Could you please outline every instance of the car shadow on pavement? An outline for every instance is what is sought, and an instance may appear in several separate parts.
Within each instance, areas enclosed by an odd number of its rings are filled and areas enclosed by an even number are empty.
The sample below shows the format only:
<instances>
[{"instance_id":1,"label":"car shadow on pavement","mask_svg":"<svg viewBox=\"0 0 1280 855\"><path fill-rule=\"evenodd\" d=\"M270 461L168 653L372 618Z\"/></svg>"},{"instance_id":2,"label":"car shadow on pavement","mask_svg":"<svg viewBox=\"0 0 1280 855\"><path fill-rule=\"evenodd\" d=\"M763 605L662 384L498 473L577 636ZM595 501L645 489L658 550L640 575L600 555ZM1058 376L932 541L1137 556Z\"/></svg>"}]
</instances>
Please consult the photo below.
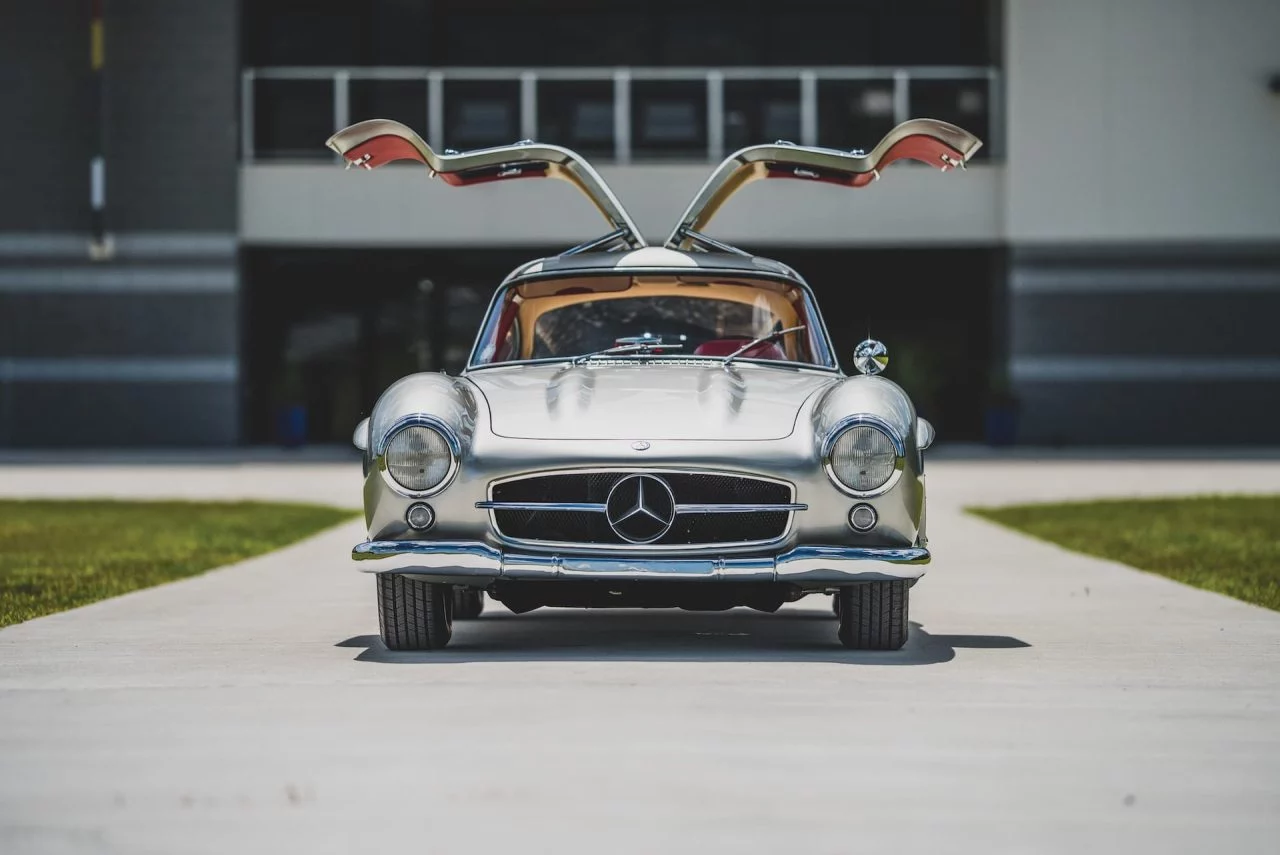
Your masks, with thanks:
<instances>
[{"instance_id":1,"label":"car shadow on pavement","mask_svg":"<svg viewBox=\"0 0 1280 855\"><path fill-rule=\"evenodd\" d=\"M908 642L900 651L856 651L843 649L838 640L836 619L828 613L811 610L766 614L743 609L720 612L543 609L521 615L512 614L491 603L480 619L455 622L451 645L439 652L407 652L387 650L377 635L359 635L337 643L338 647L363 648L356 661L405 664L443 664L504 661L658 661L662 662L747 661L808 662L860 665L923 665L949 662L959 649L1012 649L1032 646L1018 638L996 635L933 635L913 621Z\"/></svg>"}]
</instances>

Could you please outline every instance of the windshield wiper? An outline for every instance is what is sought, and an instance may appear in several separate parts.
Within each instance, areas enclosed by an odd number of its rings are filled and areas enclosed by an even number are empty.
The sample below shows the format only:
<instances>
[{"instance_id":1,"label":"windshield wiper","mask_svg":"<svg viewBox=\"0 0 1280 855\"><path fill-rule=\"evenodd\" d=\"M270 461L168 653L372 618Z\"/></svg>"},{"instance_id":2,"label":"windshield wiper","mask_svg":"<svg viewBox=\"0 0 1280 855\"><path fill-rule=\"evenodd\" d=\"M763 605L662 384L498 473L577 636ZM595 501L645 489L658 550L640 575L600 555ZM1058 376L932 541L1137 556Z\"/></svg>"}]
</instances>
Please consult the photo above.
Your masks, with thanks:
<instances>
[{"instance_id":1,"label":"windshield wiper","mask_svg":"<svg viewBox=\"0 0 1280 855\"><path fill-rule=\"evenodd\" d=\"M773 341L785 335L795 332L806 330L806 325L799 325L794 327L777 330L766 335L755 339L745 344L724 357L722 365L727 367L734 359L752 348L764 343Z\"/></svg>"},{"instance_id":2,"label":"windshield wiper","mask_svg":"<svg viewBox=\"0 0 1280 855\"><path fill-rule=\"evenodd\" d=\"M683 349L683 344L679 343L664 344L660 338L654 337L637 337L636 340L629 341L604 349L575 357L572 361L572 365L580 365L593 358L597 357L629 353L651 353L656 349L665 350Z\"/></svg>"}]
</instances>

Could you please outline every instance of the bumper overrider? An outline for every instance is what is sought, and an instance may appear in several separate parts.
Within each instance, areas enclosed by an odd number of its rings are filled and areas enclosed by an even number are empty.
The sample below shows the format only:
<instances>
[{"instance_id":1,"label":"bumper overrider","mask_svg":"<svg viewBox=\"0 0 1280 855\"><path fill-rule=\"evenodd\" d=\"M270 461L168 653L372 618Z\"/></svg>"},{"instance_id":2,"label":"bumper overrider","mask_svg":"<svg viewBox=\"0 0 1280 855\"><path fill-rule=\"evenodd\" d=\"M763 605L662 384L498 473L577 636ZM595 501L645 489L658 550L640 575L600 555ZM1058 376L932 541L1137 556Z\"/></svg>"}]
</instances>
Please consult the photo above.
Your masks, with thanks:
<instances>
[{"instance_id":1,"label":"bumper overrider","mask_svg":"<svg viewBox=\"0 0 1280 855\"><path fill-rule=\"evenodd\" d=\"M798 546L775 556L690 557L534 554L507 552L477 541L366 541L353 548L353 560L399 558L382 566L365 565L366 572L394 572L471 585L502 579L537 580L683 580L791 583L805 585L834 585L919 578L924 575L931 553L923 547L883 548L837 546Z\"/></svg>"}]
</instances>

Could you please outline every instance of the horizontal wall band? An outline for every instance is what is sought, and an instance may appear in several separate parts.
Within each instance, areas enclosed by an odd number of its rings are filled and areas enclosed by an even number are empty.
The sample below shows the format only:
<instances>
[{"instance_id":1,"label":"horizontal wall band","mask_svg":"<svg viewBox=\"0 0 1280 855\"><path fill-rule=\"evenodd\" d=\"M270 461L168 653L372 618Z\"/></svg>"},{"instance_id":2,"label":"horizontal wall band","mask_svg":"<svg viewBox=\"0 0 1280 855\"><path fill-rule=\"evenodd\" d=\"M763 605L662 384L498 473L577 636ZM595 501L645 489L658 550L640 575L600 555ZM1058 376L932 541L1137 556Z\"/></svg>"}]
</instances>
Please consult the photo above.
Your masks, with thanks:
<instances>
[{"instance_id":1,"label":"horizontal wall band","mask_svg":"<svg viewBox=\"0 0 1280 855\"><path fill-rule=\"evenodd\" d=\"M0 382L102 382L125 383L169 382L231 383L238 379L238 361L235 357L215 358L42 358L22 359L0 358Z\"/></svg>"},{"instance_id":2,"label":"horizontal wall band","mask_svg":"<svg viewBox=\"0 0 1280 855\"><path fill-rule=\"evenodd\" d=\"M1280 291L1280 266L1269 268L1226 268L1132 269L1109 267L1085 268L1015 268L1010 275L1010 291L1015 294L1075 293L1088 294L1150 293L1157 292Z\"/></svg>"},{"instance_id":3,"label":"horizontal wall band","mask_svg":"<svg viewBox=\"0 0 1280 855\"><path fill-rule=\"evenodd\" d=\"M0 268L0 293L233 293L237 290L238 274L235 268L222 266L204 268L196 266L167 267L88 266L72 267Z\"/></svg>"},{"instance_id":4,"label":"horizontal wall band","mask_svg":"<svg viewBox=\"0 0 1280 855\"><path fill-rule=\"evenodd\" d=\"M109 235L117 258L148 257L191 257L233 259L237 254L239 243L235 233L209 232L128 232ZM87 258L91 236L87 233L0 232L0 258Z\"/></svg>"},{"instance_id":5,"label":"horizontal wall band","mask_svg":"<svg viewBox=\"0 0 1280 855\"><path fill-rule=\"evenodd\" d=\"M1110 381L1115 382L1196 380L1200 381L1229 380L1280 380L1280 358L1182 357L1142 358L1115 356L1073 356L1039 357L1023 356L1010 359L1010 376L1016 382Z\"/></svg>"}]
</instances>

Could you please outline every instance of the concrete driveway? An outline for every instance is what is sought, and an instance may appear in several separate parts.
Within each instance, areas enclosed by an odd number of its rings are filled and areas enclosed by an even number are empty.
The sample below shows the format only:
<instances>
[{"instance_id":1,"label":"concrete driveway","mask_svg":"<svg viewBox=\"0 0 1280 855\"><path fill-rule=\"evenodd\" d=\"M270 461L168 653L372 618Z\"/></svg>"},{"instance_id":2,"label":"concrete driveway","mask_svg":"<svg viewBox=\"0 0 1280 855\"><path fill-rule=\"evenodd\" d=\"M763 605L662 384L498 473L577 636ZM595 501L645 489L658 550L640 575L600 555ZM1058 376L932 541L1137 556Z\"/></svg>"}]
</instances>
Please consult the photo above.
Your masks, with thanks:
<instances>
[{"instance_id":1,"label":"concrete driveway","mask_svg":"<svg viewBox=\"0 0 1280 855\"><path fill-rule=\"evenodd\" d=\"M930 530L936 561L912 595L913 640L897 654L853 654L838 647L827 598L811 598L775 614L541 611L516 617L492 602L480 621L457 625L453 647L441 654L389 654L377 641L372 582L346 559L361 526L350 523L291 548L195 578L0 630L0 852L31 852L693 852L1139 852L1274 851L1280 836L1280 615L1037 542L960 513L963 505L1079 496L1203 492L1280 492L1280 461L1071 461L967 460L931 464ZM146 496L299 497L355 504L357 472L350 464L157 465L0 467L0 492Z\"/></svg>"}]
</instances>

